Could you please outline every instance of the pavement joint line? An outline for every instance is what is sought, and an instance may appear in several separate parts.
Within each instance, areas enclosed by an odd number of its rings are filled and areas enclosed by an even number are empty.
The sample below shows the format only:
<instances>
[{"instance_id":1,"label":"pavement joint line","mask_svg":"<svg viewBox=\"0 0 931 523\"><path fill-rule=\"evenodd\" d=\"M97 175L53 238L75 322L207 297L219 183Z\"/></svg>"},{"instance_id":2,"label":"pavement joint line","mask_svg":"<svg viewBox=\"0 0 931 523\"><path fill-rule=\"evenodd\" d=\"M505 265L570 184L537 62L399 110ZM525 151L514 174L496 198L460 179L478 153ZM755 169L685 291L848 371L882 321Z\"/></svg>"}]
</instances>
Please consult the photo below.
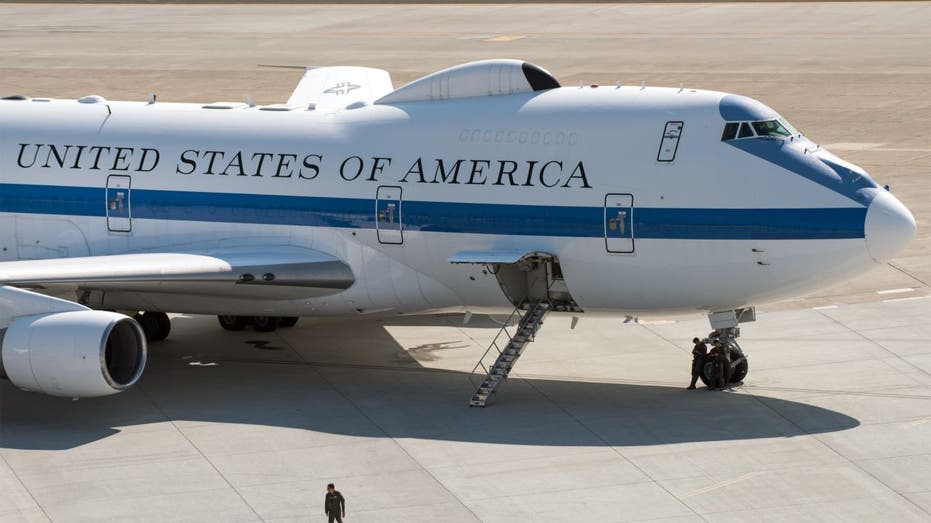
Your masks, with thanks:
<instances>
[{"instance_id":1,"label":"pavement joint line","mask_svg":"<svg viewBox=\"0 0 931 523\"><path fill-rule=\"evenodd\" d=\"M641 327L655 336L666 342L673 347L678 351L683 353L690 354L690 350L688 348L680 346L669 338L652 329L650 324L646 324L638 323Z\"/></svg>"},{"instance_id":2,"label":"pavement joint line","mask_svg":"<svg viewBox=\"0 0 931 523\"><path fill-rule=\"evenodd\" d=\"M741 388L749 390L785 392L801 392L814 394L806 397L836 396L841 395L846 395L895 398L902 399L910 399L931 400L931 396L894 394L858 391L854 390L831 390L809 389L786 388L748 385ZM890 391L894 390L913 389L922 385L906 385L904 386L896 386L882 390Z\"/></svg>"},{"instance_id":3,"label":"pavement joint line","mask_svg":"<svg viewBox=\"0 0 931 523\"><path fill-rule=\"evenodd\" d=\"M929 456L929 453L915 453L911 454L905 454L889 456L872 457L853 460L859 462L868 462L883 461L891 459L903 459Z\"/></svg>"},{"instance_id":4,"label":"pavement joint line","mask_svg":"<svg viewBox=\"0 0 931 523\"><path fill-rule=\"evenodd\" d=\"M894 269L922 284L923 286L927 287L931 287L928 282L925 281L892 262L889 262L888 265Z\"/></svg>"},{"instance_id":5,"label":"pavement joint line","mask_svg":"<svg viewBox=\"0 0 931 523\"><path fill-rule=\"evenodd\" d=\"M909 498L881 480L858 463L833 447L819 437L819 434L812 433L778 410L774 408L765 401L758 397L751 394L750 396L767 409L793 426L803 435L809 436L819 443L826 449L833 453L852 466L881 485L904 501L927 515L931 516L930 512Z\"/></svg>"},{"instance_id":6,"label":"pavement joint line","mask_svg":"<svg viewBox=\"0 0 931 523\"><path fill-rule=\"evenodd\" d=\"M850 332L852 332L863 339L879 347L897 359L916 370L926 375L931 376L931 372L928 371L914 364L898 354L884 346L883 344L867 336L858 330L852 328L830 316L822 313L822 315L828 318L835 323ZM902 372L894 369L890 365L890 369L900 373ZM914 379L909 376L902 374L910 379ZM878 360L888 366L883 360ZM922 385L919 383L914 383L917 385Z\"/></svg>"},{"instance_id":7,"label":"pavement joint line","mask_svg":"<svg viewBox=\"0 0 931 523\"><path fill-rule=\"evenodd\" d=\"M460 504L463 508L469 512L476 521L481 521L481 519L472 509L468 504L458 496L443 482L438 478L418 460L403 446L399 440L388 433L383 426L376 421L350 397L340 389L323 373L315 366L306 362L302 355L287 339L281 338L281 342L287 347L299 358L306 363L309 368L325 383L357 411L366 420L386 437L390 439L398 449L402 452L423 472L427 475L450 496Z\"/></svg>"},{"instance_id":8,"label":"pavement joint line","mask_svg":"<svg viewBox=\"0 0 931 523\"><path fill-rule=\"evenodd\" d=\"M247 501L243 495L204 453L175 422L148 393L143 386L139 386L140 392L150 403L154 408L188 443L227 485L242 501L259 521L266 521L251 504Z\"/></svg>"},{"instance_id":9,"label":"pavement joint line","mask_svg":"<svg viewBox=\"0 0 931 523\"><path fill-rule=\"evenodd\" d=\"M591 434L607 448L611 449L616 455L636 469L654 484L658 486L670 496L696 516L707 522L708 520L694 508L672 492L668 488L625 455L616 447L612 445L596 431L565 408L541 389L536 386L530 381L524 380L530 387L576 423Z\"/></svg>"},{"instance_id":10,"label":"pavement joint line","mask_svg":"<svg viewBox=\"0 0 931 523\"><path fill-rule=\"evenodd\" d=\"M914 421L905 424L902 428L912 428L926 424L931 422L931 417L928 417Z\"/></svg>"},{"instance_id":11,"label":"pavement joint line","mask_svg":"<svg viewBox=\"0 0 931 523\"><path fill-rule=\"evenodd\" d=\"M696 490L683 497L685 498L689 498L717 490L724 487L732 485L763 474L768 471L755 471L743 474L734 478L713 484L701 489Z\"/></svg>"},{"instance_id":12,"label":"pavement joint line","mask_svg":"<svg viewBox=\"0 0 931 523\"><path fill-rule=\"evenodd\" d=\"M43 506L40 504L31 491L22 480L19 475L4 457L2 452L0 452L0 460L7 468L15 479L29 496L35 505L41 512L48 522L53 521Z\"/></svg>"},{"instance_id":13,"label":"pavement joint line","mask_svg":"<svg viewBox=\"0 0 931 523\"><path fill-rule=\"evenodd\" d=\"M412 508L439 507L454 502L448 501L444 502L417 504L406 504L402 506L395 506L371 508L363 510L353 510L353 520L354 522L359 515L363 515L367 513L373 514L378 514L386 510L391 510L401 508L407 509Z\"/></svg>"}]
</instances>

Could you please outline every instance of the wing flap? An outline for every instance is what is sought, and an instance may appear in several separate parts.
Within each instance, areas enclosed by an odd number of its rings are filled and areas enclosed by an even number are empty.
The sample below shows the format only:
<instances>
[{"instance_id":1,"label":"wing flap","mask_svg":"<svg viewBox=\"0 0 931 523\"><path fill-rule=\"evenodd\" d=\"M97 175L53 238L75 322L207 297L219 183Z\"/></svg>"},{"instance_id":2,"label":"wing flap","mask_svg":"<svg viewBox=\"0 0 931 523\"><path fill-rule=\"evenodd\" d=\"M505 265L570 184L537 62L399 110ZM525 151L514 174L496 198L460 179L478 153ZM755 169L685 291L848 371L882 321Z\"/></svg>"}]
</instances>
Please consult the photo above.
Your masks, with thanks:
<instances>
[{"instance_id":1,"label":"wing flap","mask_svg":"<svg viewBox=\"0 0 931 523\"><path fill-rule=\"evenodd\" d=\"M316 296L336 293L349 287L354 283L354 276L348 265L335 257L314 250L291 247L275 247L264 250L240 250L205 253L149 253L8 262L0 263L0 284L34 288L65 287L92 290L124 290L140 292L216 293L225 295L233 287L251 286L272 287L294 287L306 290L308 294Z\"/></svg>"}]
</instances>

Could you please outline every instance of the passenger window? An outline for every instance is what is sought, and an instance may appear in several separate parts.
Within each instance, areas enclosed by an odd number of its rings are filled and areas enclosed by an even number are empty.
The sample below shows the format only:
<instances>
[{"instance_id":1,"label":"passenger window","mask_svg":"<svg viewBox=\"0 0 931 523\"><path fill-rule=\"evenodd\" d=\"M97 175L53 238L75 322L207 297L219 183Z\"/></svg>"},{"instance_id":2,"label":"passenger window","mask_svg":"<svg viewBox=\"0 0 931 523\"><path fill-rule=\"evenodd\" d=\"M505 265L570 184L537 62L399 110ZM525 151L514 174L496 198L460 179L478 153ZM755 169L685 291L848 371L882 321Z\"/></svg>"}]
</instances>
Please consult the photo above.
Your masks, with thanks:
<instances>
[{"instance_id":1,"label":"passenger window","mask_svg":"<svg viewBox=\"0 0 931 523\"><path fill-rule=\"evenodd\" d=\"M740 123L733 122L731 123L726 123L722 136L721 140L724 141L733 140L736 136L739 124Z\"/></svg>"},{"instance_id":2,"label":"passenger window","mask_svg":"<svg viewBox=\"0 0 931 523\"><path fill-rule=\"evenodd\" d=\"M740 123L740 126L738 134L738 138L746 138L753 137L754 134L749 124L745 123Z\"/></svg>"}]
</instances>

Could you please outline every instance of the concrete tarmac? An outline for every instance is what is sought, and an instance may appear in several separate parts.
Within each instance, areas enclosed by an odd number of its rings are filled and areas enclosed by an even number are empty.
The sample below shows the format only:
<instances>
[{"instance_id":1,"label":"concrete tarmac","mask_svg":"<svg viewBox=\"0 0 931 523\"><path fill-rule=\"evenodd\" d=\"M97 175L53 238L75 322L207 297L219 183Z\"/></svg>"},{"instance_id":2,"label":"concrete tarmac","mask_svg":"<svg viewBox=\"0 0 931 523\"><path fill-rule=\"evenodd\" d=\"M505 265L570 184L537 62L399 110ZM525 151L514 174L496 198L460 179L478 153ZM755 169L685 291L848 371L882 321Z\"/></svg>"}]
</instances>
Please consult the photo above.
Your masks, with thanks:
<instances>
[{"instance_id":1,"label":"concrete tarmac","mask_svg":"<svg viewBox=\"0 0 931 523\"><path fill-rule=\"evenodd\" d=\"M413 6L178 5L86 6L0 4L0 93L70 98L93 93L112 99L143 99L152 91L165 101L255 100L267 104L285 100L302 71L258 65L367 65L388 69L397 85L451 64L487 57L522 57L549 69L564 83L679 85L735 92L762 99L820 144L869 170L911 208L919 224L919 238L893 263L851 283L796 300L761 306L758 322L744 326L742 341L752 367L745 384L728 392L686 391L691 337L710 330L704 317L644 318L637 322L583 317L574 330L569 317L551 316L489 409L468 409L469 372L499 327L494 318L476 317L465 327L459 314L347 323L306 320L272 334L223 332L212 318L178 316L170 339L151 347L150 366L138 387L114 397L73 402L26 393L0 381L0 521L322 521L324 486L333 481L348 499L348 521L800 521L931 521L931 327L931 227L931 126L931 3Z\"/></svg>"}]
</instances>

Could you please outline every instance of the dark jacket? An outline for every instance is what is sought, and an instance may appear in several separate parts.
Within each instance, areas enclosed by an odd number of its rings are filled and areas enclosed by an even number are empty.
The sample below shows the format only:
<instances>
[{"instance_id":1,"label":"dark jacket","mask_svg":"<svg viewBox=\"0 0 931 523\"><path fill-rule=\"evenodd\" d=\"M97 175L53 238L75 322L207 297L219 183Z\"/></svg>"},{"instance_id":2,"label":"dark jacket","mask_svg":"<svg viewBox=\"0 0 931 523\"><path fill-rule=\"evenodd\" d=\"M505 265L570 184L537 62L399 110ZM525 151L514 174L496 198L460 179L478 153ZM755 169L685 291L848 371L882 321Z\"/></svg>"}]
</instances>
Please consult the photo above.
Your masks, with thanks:
<instances>
[{"instance_id":1,"label":"dark jacket","mask_svg":"<svg viewBox=\"0 0 931 523\"><path fill-rule=\"evenodd\" d=\"M707 356L708 351L707 346L704 342L700 342L694 345L692 352L694 362L704 362Z\"/></svg>"},{"instance_id":2,"label":"dark jacket","mask_svg":"<svg viewBox=\"0 0 931 523\"><path fill-rule=\"evenodd\" d=\"M341 514L345 512L345 500L339 491L334 491L332 494L328 492L325 497L325 513L328 514L332 513Z\"/></svg>"}]
</instances>

